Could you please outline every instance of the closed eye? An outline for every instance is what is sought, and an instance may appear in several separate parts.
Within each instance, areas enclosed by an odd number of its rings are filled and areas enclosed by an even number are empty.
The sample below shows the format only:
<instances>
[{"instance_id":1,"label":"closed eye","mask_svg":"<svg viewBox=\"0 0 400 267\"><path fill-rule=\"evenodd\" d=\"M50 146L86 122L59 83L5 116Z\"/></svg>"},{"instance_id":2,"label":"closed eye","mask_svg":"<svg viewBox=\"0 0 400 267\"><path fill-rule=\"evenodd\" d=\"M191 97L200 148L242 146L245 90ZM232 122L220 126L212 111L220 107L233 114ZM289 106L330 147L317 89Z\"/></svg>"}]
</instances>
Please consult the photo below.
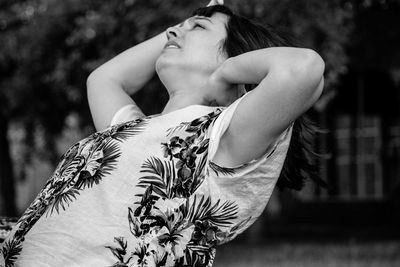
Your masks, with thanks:
<instances>
[{"instance_id":1,"label":"closed eye","mask_svg":"<svg viewBox=\"0 0 400 267\"><path fill-rule=\"evenodd\" d=\"M204 29L206 28L202 25L198 23L194 23L193 28L199 28Z\"/></svg>"}]
</instances>

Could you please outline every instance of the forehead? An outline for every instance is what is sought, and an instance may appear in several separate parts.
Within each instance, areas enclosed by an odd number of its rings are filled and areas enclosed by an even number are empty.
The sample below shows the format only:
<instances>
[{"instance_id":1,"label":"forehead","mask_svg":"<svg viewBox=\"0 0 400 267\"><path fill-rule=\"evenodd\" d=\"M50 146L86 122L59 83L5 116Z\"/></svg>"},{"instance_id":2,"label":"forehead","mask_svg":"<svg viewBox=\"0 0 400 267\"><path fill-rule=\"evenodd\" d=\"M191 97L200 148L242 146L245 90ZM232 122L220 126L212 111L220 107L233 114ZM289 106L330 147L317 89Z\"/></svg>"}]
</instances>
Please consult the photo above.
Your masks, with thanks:
<instances>
[{"instance_id":1,"label":"forehead","mask_svg":"<svg viewBox=\"0 0 400 267\"><path fill-rule=\"evenodd\" d=\"M226 14L215 12L217 13L215 13L210 17L208 18L210 19L215 23L221 24L225 26L226 25L228 20L228 16Z\"/></svg>"}]
</instances>

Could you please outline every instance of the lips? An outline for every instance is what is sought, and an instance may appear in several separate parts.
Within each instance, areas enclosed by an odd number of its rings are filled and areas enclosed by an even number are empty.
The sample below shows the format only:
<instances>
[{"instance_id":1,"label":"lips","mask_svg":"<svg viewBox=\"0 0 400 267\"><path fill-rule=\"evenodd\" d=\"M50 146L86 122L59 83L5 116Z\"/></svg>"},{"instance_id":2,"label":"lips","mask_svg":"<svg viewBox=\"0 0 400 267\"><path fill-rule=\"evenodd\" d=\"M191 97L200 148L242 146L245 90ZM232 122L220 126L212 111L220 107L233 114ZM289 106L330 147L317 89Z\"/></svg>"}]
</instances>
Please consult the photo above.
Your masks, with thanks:
<instances>
[{"instance_id":1,"label":"lips","mask_svg":"<svg viewBox=\"0 0 400 267\"><path fill-rule=\"evenodd\" d=\"M177 49L181 47L180 46L177 42L173 40L169 40L164 47L164 49L171 48Z\"/></svg>"}]
</instances>

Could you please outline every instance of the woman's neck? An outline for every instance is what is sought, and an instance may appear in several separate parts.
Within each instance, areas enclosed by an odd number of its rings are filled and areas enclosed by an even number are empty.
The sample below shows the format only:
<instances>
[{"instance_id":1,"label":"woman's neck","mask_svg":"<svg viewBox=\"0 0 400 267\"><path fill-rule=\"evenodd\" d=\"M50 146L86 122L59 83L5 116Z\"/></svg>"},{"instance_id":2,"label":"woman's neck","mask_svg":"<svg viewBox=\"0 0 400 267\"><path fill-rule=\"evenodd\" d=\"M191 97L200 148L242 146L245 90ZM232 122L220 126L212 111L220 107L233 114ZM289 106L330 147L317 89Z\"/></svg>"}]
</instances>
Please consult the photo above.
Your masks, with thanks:
<instances>
[{"instance_id":1,"label":"woman's neck","mask_svg":"<svg viewBox=\"0 0 400 267\"><path fill-rule=\"evenodd\" d=\"M189 92L185 91L187 92L176 92L172 94L170 94L170 97L165 107L161 114L166 114L171 112L177 110L193 105L209 105L212 103L208 103L204 97L205 96L198 94L193 93L195 92Z\"/></svg>"}]
</instances>

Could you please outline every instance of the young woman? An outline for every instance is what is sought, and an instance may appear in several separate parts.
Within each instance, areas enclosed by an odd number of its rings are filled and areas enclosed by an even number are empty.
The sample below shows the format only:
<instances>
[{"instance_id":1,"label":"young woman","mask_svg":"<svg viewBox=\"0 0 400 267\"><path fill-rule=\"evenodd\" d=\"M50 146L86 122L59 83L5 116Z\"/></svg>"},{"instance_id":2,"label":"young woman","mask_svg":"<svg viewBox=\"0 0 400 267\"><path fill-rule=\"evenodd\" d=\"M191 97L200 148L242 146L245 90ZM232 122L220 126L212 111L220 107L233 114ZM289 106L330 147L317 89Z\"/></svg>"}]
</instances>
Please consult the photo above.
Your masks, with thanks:
<instances>
[{"instance_id":1,"label":"young woman","mask_svg":"<svg viewBox=\"0 0 400 267\"><path fill-rule=\"evenodd\" d=\"M216 246L232 239L251 225L262 212L279 178L283 164L287 174L294 170L302 170L302 166L287 166L286 156L290 143L297 142L296 121L320 96L323 86L324 62L317 53L309 49L289 47L285 41L272 31L234 14L220 2L212 0L208 7L197 10L194 15L180 24L120 54L93 72L87 82L89 103L95 125L98 132L72 146L66 153L50 180L21 218L3 245L2 251L6 266L212 266ZM129 96L142 88L156 72L169 94L169 100L161 114L145 116ZM295 188L301 187L301 174L296 177L287 177L282 184ZM244 89L253 85L253 89L246 93Z\"/></svg>"}]
</instances>

